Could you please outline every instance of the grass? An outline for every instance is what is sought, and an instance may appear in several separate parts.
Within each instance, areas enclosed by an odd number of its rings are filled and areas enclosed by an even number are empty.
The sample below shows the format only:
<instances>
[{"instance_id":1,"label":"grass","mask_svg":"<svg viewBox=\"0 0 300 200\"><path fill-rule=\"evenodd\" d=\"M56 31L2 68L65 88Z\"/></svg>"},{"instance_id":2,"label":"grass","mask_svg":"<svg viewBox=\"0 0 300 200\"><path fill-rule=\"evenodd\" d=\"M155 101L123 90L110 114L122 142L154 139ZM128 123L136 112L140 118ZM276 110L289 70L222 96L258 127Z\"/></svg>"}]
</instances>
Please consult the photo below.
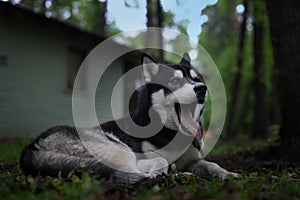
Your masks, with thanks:
<instances>
[{"instance_id":1,"label":"grass","mask_svg":"<svg viewBox=\"0 0 300 200\"><path fill-rule=\"evenodd\" d=\"M243 135L238 135L240 136L234 136L236 137L230 139L230 141L225 139L221 137L217 144L214 147L210 153L210 154L217 155L231 154L232 153L237 154L265 147L265 146L271 144L261 140L255 140L251 139L247 136Z\"/></svg>"},{"instance_id":2,"label":"grass","mask_svg":"<svg viewBox=\"0 0 300 200\"><path fill-rule=\"evenodd\" d=\"M1 142L0 150L1 154L0 161L0 199L103 199L139 199L143 200L150 199L300 199L300 166L280 166L275 164L272 168L267 168L263 166L258 166L255 168L247 169L247 163L244 161L245 157L234 157L234 159L242 159L236 162L244 164L237 169L242 174L243 178L238 180L230 178L226 181L222 181L212 178L203 178L196 176L189 176L175 170L168 176L161 176L153 180L146 180L140 184L130 185L113 183L109 181L97 180L83 172L80 179L71 172L67 178L38 177L24 176L21 172L18 165L18 161L20 153L24 147L30 141L26 140L11 141ZM223 145L219 145L214 149L213 154L221 157L233 152L240 154L260 145L260 143L246 146L248 147L225 143ZM253 159L247 159L254 163Z\"/></svg>"},{"instance_id":3,"label":"grass","mask_svg":"<svg viewBox=\"0 0 300 200\"><path fill-rule=\"evenodd\" d=\"M9 163L18 162L20 155L21 152L26 145L30 143L30 140L24 140L19 139L15 140L6 140L1 142L0 145L0 150L1 154L0 161L2 163Z\"/></svg>"}]
</instances>

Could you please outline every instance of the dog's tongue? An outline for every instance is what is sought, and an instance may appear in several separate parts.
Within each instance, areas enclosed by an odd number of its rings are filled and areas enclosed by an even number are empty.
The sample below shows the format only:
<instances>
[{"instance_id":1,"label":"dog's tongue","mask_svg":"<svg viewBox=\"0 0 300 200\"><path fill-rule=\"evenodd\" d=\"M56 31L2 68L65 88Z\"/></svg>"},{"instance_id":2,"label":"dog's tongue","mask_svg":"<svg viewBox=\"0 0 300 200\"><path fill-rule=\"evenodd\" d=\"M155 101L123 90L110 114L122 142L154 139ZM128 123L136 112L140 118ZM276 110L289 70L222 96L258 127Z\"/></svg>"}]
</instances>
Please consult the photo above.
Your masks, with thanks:
<instances>
[{"instance_id":1,"label":"dog's tongue","mask_svg":"<svg viewBox=\"0 0 300 200\"><path fill-rule=\"evenodd\" d=\"M200 140L202 137L201 130L201 126L193 119L191 111L188 109L181 109L180 115L181 125L182 125L198 140Z\"/></svg>"}]
</instances>

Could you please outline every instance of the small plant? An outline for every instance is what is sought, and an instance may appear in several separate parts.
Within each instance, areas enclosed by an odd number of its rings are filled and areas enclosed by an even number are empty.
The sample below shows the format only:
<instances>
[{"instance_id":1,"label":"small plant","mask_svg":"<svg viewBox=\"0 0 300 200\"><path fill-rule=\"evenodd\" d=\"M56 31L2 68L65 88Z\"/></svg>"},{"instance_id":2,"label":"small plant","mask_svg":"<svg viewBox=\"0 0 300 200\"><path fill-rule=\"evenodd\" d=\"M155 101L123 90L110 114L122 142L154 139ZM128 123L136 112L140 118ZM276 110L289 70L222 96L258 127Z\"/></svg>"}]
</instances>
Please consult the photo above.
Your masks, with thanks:
<instances>
[{"instance_id":1,"label":"small plant","mask_svg":"<svg viewBox=\"0 0 300 200\"><path fill-rule=\"evenodd\" d=\"M172 165L171 163L171 172L169 173L169 177L168 179L171 187L179 185L196 185L197 183L197 177L190 173L185 173L177 170L176 165L174 162Z\"/></svg>"},{"instance_id":2,"label":"small plant","mask_svg":"<svg viewBox=\"0 0 300 200\"><path fill-rule=\"evenodd\" d=\"M267 141L269 143L267 144L274 145L278 145L280 141L280 126L278 125L272 125L272 127L271 125L269 129L270 131L270 135Z\"/></svg>"}]
</instances>

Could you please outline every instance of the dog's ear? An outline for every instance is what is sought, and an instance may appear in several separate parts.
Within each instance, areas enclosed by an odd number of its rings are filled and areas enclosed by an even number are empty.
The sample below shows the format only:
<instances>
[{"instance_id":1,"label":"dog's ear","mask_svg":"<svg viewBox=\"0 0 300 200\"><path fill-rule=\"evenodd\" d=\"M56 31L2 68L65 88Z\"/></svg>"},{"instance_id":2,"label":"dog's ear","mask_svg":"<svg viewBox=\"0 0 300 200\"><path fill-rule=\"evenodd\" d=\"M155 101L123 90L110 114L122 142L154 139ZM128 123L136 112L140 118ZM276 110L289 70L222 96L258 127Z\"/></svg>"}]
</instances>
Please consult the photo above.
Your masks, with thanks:
<instances>
[{"instance_id":1,"label":"dog's ear","mask_svg":"<svg viewBox=\"0 0 300 200\"><path fill-rule=\"evenodd\" d=\"M185 65L190 65L191 59L188 53L186 51L183 56L181 62L180 60L180 64Z\"/></svg>"},{"instance_id":2,"label":"dog's ear","mask_svg":"<svg viewBox=\"0 0 300 200\"><path fill-rule=\"evenodd\" d=\"M153 76L154 78L157 74L159 69L159 66L149 55L145 54L142 57L142 61L143 71L144 81L147 82L151 82L152 79L153 81Z\"/></svg>"}]
</instances>

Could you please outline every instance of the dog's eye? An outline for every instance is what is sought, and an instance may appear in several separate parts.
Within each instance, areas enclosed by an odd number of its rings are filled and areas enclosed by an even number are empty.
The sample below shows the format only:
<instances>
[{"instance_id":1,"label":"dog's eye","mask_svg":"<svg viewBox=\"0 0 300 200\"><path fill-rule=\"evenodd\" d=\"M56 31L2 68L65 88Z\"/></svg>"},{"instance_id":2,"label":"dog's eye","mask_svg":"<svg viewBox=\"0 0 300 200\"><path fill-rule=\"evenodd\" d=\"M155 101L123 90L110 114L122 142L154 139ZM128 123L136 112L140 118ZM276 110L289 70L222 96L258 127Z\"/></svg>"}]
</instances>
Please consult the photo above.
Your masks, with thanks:
<instances>
[{"instance_id":1,"label":"dog's eye","mask_svg":"<svg viewBox=\"0 0 300 200\"><path fill-rule=\"evenodd\" d=\"M193 79L195 80L193 81L197 82L201 82L201 79L197 77Z\"/></svg>"},{"instance_id":2,"label":"dog's eye","mask_svg":"<svg viewBox=\"0 0 300 200\"><path fill-rule=\"evenodd\" d=\"M173 79L169 82L173 85L177 85L180 81L182 79L178 78L175 78Z\"/></svg>"}]
</instances>

